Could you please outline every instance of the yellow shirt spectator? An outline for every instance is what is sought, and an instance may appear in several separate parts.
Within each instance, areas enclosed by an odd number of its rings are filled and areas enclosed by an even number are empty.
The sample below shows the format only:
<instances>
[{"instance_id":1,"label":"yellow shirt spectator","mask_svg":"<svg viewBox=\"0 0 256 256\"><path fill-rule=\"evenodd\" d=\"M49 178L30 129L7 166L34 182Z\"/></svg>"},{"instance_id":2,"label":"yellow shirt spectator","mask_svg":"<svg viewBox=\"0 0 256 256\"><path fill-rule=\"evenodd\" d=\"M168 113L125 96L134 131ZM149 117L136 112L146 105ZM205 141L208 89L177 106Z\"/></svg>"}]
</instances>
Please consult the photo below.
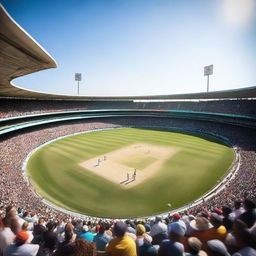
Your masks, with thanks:
<instances>
[{"instance_id":1,"label":"yellow shirt spectator","mask_svg":"<svg viewBox=\"0 0 256 256\"><path fill-rule=\"evenodd\" d=\"M106 255L109 256L136 256L136 246L134 241L133 240L133 239L126 235L122 236L124 237L117 237L111 240L106 248Z\"/></svg>"}]
</instances>

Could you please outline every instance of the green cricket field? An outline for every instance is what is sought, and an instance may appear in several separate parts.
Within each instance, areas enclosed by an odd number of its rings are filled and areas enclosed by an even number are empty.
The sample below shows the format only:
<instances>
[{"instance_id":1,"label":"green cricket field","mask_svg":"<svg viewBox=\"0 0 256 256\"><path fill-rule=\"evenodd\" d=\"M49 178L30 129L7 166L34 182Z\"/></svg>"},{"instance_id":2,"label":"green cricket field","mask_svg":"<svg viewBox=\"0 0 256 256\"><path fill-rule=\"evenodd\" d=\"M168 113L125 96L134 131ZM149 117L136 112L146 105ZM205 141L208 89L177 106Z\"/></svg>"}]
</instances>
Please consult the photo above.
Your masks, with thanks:
<instances>
[{"instance_id":1,"label":"green cricket field","mask_svg":"<svg viewBox=\"0 0 256 256\"><path fill-rule=\"evenodd\" d=\"M37 192L49 201L60 207L79 213L92 216L111 218L126 218L153 215L170 210L167 206L171 204L172 208L177 208L195 200L215 186L225 175L232 164L235 156L232 148L215 137L183 132L176 132L164 129L142 128L115 128L78 134L59 139L41 147L31 155L25 168L32 184Z\"/></svg>"}]
</instances>

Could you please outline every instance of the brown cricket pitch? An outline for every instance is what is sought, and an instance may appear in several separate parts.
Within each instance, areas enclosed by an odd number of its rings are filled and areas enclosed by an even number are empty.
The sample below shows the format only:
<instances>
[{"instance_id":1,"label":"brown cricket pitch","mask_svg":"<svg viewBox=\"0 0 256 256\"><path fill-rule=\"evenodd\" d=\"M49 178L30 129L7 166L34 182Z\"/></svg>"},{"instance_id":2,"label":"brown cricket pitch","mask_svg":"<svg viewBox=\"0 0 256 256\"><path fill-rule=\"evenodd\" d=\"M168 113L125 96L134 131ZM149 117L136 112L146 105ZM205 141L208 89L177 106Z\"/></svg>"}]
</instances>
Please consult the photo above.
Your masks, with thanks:
<instances>
[{"instance_id":1,"label":"brown cricket pitch","mask_svg":"<svg viewBox=\"0 0 256 256\"><path fill-rule=\"evenodd\" d=\"M136 143L119 149L106 154L95 157L83 162L79 163L80 166L110 181L120 185L124 188L130 188L139 184L151 177L160 169L163 163L169 159L181 149L178 148L165 146L153 145L145 143ZM151 161L144 167L139 169L131 167L131 163L134 162L138 163L145 161L150 158ZM135 169L136 169L136 176L134 180L133 176ZM124 163L130 162L129 166ZM127 174L130 176L128 180Z\"/></svg>"}]
</instances>

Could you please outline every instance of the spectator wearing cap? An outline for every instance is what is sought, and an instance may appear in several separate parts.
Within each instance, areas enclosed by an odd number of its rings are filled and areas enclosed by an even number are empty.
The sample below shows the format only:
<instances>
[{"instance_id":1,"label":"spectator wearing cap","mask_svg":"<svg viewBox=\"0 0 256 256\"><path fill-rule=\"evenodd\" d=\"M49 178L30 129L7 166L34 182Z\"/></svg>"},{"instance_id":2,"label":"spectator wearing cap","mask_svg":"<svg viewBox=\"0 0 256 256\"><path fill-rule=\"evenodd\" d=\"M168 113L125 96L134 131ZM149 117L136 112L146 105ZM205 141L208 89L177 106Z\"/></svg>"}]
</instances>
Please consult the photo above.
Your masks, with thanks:
<instances>
[{"instance_id":1,"label":"spectator wearing cap","mask_svg":"<svg viewBox=\"0 0 256 256\"><path fill-rule=\"evenodd\" d=\"M215 239L211 240L210 240L207 242L206 251L208 254L208 256L230 256L226 247L222 241Z\"/></svg>"},{"instance_id":2,"label":"spectator wearing cap","mask_svg":"<svg viewBox=\"0 0 256 256\"><path fill-rule=\"evenodd\" d=\"M179 213L174 213L171 217L171 221L173 222L178 221L182 218L181 217Z\"/></svg>"},{"instance_id":3,"label":"spectator wearing cap","mask_svg":"<svg viewBox=\"0 0 256 256\"><path fill-rule=\"evenodd\" d=\"M183 226L186 231L187 229L187 227L185 223L181 218L180 214L179 213L175 213L174 215L173 213L172 220L173 221L168 224L168 232L170 232L170 230L172 223L176 222L180 224L179 225Z\"/></svg>"},{"instance_id":4,"label":"spectator wearing cap","mask_svg":"<svg viewBox=\"0 0 256 256\"><path fill-rule=\"evenodd\" d=\"M202 243L198 238L194 237L189 237L187 242L188 244L188 249L186 253L185 252L185 256L207 256L207 254L203 251L201 250L202 246Z\"/></svg>"},{"instance_id":5,"label":"spectator wearing cap","mask_svg":"<svg viewBox=\"0 0 256 256\"><path fill-rule=\"evenodd\" d=\"M160 244L163 240L168 238L167 229L167 225L165 223L161 222L161 218L156 216L155 223L152 227L150 233L150 235L152 238L153 239L152 244L156 245L160 245Z\"/></svg>"},{"instance_id":6,"label":"spectator wearing cap","mask_svg":"<svg viewBox=\"0 0 256 256\"><path fill-rule=\"evenodd\" d=\"M136 247L135 243L132 238L126 235L127 227L125 223L120 221L120 222L115 223L113 230L113 235L116 237L111 240L106 248L106 255L109 256L135 256L137 255L136 251Z\"/></svg>"},{"instance_id":7,"label":"spectator wearing cap","mask_svg":"<svg viewBox=\"0 0 256 256\"><path fill-rule=\"evenodd\" d=\"M245 211L244 213L240 215L239 219L240 219L244 222L245 222L248 228L251 228L254 224L256 220L256 206L255 202L249 199L245 199L243 204L244 206Z\"/></svg>"},{"instance_id":8,"label":"spectator wearing cap","mask_svg":"<svg viewBox=\"0 0 256 256\"><path fill-rule=\"evenodd\" d=\"M89 231L89 227L86 225L84 225L82 229L82 232L79 237L85 239L90 242L93 242L94 236L94 234L93 233Z\"/></svg>"},{"instance_id":9,"label":"spectator wearing cap","mask_svg":"<svg viewBox=\"0 0 256 256\"><path fill-rule=\"evenodd\" d=\"M158 254L160 256L166 256L170 255L175 256L183 256L184 252L184 247L182 243L180 242L184 236L186 232L186 227L185 227L179 223L177 222L172 222L169 228L169 239L164 240L161 242Z\"/></svg>"},{"instance_id":10,"label":"spectator wearing cap","mask_svg":"<svg viewBox=\"0 0 256 256\"><path fill-rule=\"evenodd\" d=\"M26 231L22 230L16 235L15 241L14 243L7 246L4 251L4 256L36 256L38 252L39 248L39 245L34 244L30 244L26 243L29 237L28 233Z\"/></svg>"},{"instance_id":11,"label":"spectator wearing cap","mask_svg":"<svg viewBox=\"0 0 256 256\"><path fill-rule=\"evenodd\" d=\"M96 244L96 249L99 251L105 251L105 248L106 246L112 238L112 237L106 234L105 233L105 226L102 224L101 223L99 231L96 235L95 237L94 235L93 242L97 243Z\"/></svg>"},{"instance_id":12,"label":"spectator wearing cap","mask_svg":"<svg viewBox=\"0 0 256 256\"><path fill-rule=\"evenodd\" d=\"M189 236L196 237L202 242L202 248L204 249L206 245L206 243L209 239L210 235L210 232L213 227L213 226L206 217L197 217L196 219L191 221L190 224L191 231Z\"/></svg>"},{"instance_id":13,"label":"spectator wearing cap","mask_svg":"<svg viewBox=\"0 0 256 256\"><path fill-rule=\"evenodd\" d=\"M152 237L146 233L146 229L144 225L140 224L138 224L136 228L136 236L137 234L136 241L135 240L137 247L142 246L144 243L144 239L146 236L147 241L152 242Z\"/></svg>"}]
</instances>

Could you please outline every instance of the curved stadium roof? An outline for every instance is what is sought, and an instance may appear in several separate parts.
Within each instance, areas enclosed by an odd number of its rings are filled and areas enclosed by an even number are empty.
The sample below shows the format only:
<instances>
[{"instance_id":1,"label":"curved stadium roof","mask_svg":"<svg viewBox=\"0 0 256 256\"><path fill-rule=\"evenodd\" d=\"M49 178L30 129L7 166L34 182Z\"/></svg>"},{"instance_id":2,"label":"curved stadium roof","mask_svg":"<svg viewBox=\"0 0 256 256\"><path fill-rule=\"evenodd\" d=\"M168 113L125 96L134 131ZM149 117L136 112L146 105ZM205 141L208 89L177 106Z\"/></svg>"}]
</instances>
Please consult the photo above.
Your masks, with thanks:
<instances>
[{"instance_id":1,"label":"curved stadium roof","mask_svg":"<svg viewBox=\"0 0 256 256\"><path fill-rule=\"evenodd\" d=\"M246 88L231 90L202 93L179 94L169 95L141 96L109 97L74 96L66 95L62 95L43 93L24 89L14 85L11 81L15 78L42 70L57 67L56 61L25 31L13 20L3 7L4 6L0 5L0 97L44 99L88 100L145 100L168 99L172 100L179 99L213 99L236 98L256 98L256 86Z\"/></svg>"}]
</instances>

